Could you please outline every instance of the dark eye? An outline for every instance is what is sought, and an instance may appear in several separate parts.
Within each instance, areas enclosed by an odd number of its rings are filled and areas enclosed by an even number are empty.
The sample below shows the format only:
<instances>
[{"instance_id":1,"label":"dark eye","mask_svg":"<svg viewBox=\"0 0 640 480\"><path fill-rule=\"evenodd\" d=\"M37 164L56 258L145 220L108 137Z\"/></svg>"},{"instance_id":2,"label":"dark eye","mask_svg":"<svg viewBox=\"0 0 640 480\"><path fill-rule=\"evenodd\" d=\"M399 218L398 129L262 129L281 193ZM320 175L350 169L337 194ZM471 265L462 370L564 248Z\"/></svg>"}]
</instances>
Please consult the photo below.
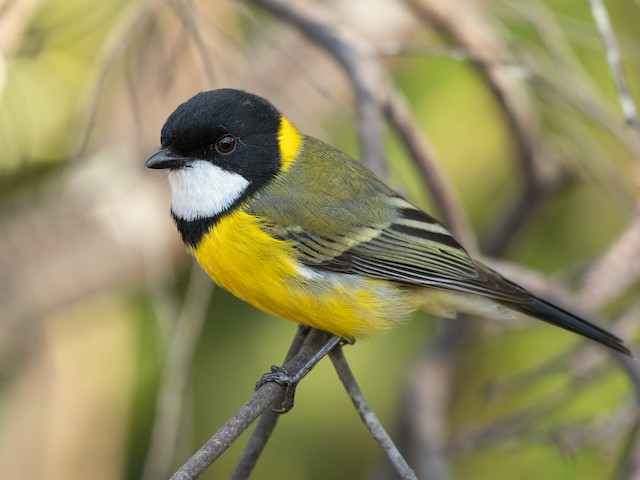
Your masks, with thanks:
<instances>
[{"instance_id":1,"label":"dark eye","mask_svg":"<svg viewBox=\"0 0 640 480\"><path fill-rule=\"evenodd\" d=\"M216 142L215 147L218 152L222 154L228 154L234 151L236 147L236 139L233 135L227 134L219 138Z\"/></svg>"}]
</instances>

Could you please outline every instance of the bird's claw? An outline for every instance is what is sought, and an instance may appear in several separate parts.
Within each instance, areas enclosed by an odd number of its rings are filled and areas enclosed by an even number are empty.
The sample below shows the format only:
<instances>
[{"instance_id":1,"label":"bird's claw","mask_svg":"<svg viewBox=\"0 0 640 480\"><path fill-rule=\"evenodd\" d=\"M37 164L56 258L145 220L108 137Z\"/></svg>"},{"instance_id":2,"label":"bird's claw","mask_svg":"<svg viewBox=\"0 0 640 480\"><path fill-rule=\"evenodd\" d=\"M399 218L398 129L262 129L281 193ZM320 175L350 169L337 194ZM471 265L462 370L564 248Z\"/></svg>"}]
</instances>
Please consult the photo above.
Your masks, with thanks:
<instances>
[{"instance_id":1,"label":"bird's claw","mask_svg":"<svg viewBox=\"0 0 640 480\"><path fill-rule=\"evenodd\" d=\"M283 400L279 407L272 406L271 409L273 412L281 414L289 412L293 408L294 404L295 391L299 380L296 376L290 375L284 367L275 366L271 366L271 372L264 374L262 378L256 383L256 390L263 386L265 383L273 382L285 387L282 398Z\"/></svg>"}]
</instances>

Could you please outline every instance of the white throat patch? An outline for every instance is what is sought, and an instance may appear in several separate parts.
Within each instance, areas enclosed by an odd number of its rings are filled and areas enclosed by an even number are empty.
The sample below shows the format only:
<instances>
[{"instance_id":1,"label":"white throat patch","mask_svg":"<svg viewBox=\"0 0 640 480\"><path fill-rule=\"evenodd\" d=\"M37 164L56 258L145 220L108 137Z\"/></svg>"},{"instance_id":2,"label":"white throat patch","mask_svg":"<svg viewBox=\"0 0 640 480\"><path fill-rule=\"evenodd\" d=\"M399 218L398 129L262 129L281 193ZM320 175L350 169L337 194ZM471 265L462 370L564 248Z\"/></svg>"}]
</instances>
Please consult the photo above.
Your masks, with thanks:
<instances>
[{"instance_id":1,"label":"white throat patch","mask_svg":"<svg viewBox=\"0 0 640 480\"><path fill-rule=\"evenodd\" d=\"M195 161L187 167L169 171L168 177L172 191L172 211L178 218L189 221L201 218L212 217L228 209L245 192L249 185L249 181L239 174L226 171L208 161Z\"/></svg>"}]
</instances>

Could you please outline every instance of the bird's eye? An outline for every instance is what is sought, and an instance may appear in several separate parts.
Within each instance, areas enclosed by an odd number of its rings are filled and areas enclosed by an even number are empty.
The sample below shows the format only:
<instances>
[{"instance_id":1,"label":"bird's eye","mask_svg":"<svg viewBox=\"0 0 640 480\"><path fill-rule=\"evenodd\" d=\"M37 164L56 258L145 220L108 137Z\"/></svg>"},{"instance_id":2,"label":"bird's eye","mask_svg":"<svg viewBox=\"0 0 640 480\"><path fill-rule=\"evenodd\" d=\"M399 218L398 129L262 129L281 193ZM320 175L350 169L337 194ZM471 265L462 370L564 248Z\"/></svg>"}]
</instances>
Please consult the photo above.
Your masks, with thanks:
<instances>
[{"instance_id":1,"label":"bird's eye","mask_svg":"<svg viewBox=\"0 0 640 480\"><path fill-rule=\"evenodd\" d=\"M233 135L227 134L218 139L215 145L216 150L221 154L227 154L231 153L235 150L236 146L236 139Z\"/></svg>"}]
</instances>

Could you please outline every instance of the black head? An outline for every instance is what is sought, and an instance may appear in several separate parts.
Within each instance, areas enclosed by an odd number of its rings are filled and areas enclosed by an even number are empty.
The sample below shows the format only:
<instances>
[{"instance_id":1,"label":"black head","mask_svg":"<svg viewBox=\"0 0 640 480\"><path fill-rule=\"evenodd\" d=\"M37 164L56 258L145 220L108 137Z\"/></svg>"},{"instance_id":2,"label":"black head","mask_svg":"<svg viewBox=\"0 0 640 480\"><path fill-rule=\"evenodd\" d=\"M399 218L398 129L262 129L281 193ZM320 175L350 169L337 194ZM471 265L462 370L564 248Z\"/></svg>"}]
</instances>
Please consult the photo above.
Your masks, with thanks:
<instances>
[{"instance_id":1,"label":"black head","mask_svg":"<svg viewBox=\"0 0 640 480\"><path fill-rule=\"evenodd\" d=\"M230 89L221 89L198 94L178 107L170 116L162 129L161 136L162 149L147 160L146 167L168 170L173 195L172 202L172 214L185 243L195 247L213 225L236 208L279 173L283 163L279 137L282 125L289 125L269 102L260 97L242 91Z\"/></svg>"},{"instance_id":2,"label":"black head","mask_svg":"<svg viewBox=\"0 0 640 480\"><path fill-rule=\"evenodd\" d=\"M225 170L240 174L256 187L266 181L277 173L280 167L280 156L278 144L278 134L281 115L268 101L260 97L240 90L230 89L220 89L199 93L181 105L170 115L162 129L161 136L162 150L148 160L146 166L151 168L172 169L188 168L190 163L196 160L206 160Z\"/></svg>"}]
</instances>

